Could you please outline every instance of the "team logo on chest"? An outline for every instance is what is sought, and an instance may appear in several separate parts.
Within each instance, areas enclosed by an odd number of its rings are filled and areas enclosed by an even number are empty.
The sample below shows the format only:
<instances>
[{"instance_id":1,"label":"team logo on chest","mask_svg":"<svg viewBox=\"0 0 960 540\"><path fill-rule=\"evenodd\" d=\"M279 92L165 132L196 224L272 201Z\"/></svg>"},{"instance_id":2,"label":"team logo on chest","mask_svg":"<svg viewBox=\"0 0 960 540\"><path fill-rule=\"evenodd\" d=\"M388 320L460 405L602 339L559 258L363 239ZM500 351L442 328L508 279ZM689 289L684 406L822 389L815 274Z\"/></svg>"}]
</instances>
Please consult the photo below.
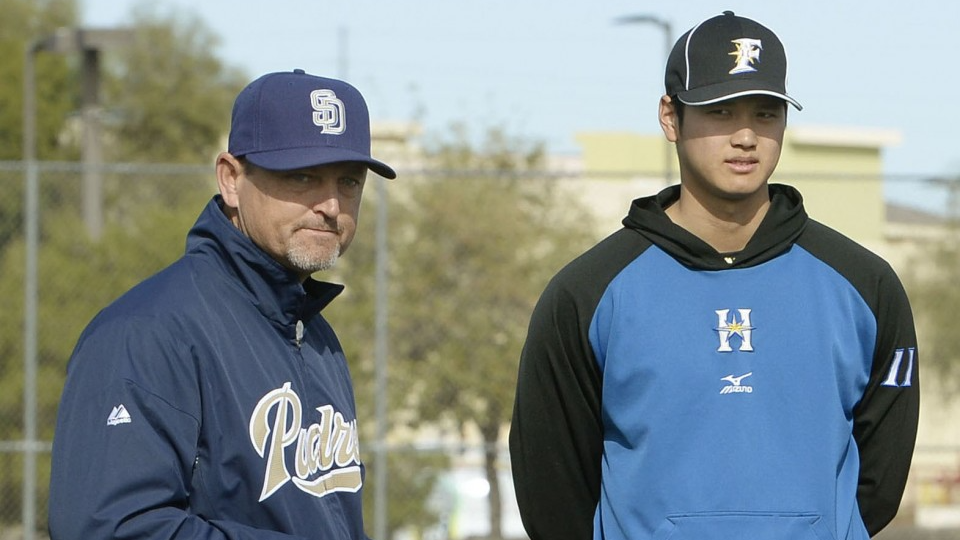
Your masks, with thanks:
<instances>
[{"instance_id":1,"label":"team logo on chest","mask_svg":"<svg viewBox=\"0 0 960 540\"><path fill-rule=\"evenodd\" d=\"M281 388L273 390L262 397L251 415L249 426L250 440L258 454L265 460L264 483L259 501L264 501L289 481L299 489L318 498L336 492L358 492L362 485L356 420L348 422L332 405L317 407L318 421L302 428L303 413L300 398L287 381ZM296 449L294 463L288 464L285 449L293 445Z\"/></svg>"},{"instance_id":2,"label":"team logo on chest","mask_svg":"<svg viewBox=\"0 0 960 540\"><path fill-rule=\"evenodd\" d=\"M719 340L719 346L716 352L734 352L731 342L739 342L738 351L743 352L753 352L752 339L754 328L751 323L751 309L736 309L737 314L731 314L729 309L714 310L718 320L718 326L714 329L718 332Z\"/></svg>"}]
</instances>

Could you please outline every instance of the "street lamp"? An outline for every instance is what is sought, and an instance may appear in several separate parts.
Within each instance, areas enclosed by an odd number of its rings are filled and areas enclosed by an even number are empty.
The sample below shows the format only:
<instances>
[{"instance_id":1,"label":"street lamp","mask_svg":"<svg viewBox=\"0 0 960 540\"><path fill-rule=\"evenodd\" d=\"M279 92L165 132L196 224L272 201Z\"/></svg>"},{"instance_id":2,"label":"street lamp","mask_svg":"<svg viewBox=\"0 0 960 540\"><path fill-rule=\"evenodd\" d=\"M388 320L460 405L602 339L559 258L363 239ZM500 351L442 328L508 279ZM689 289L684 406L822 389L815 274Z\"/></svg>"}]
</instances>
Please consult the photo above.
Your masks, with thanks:
<instances>
[{"instance_id":1,"label":"street lamp","mask_svg":"<svg viewBox=\"0 0 960 540\"><path fill-rule=\"evenodd\" d=\"M37 427L36 411L37 345L37 259L39 231L39 195L35 137L35 80L34 55L43 48L43 41L36 40L28 44L24 53L23 140L23 161L26 175L24 208L25 252L25 262L24 347L24 483L22 497L22 520L24 540L34 540L36 514L36 451L35 447Z\"/></svg>"},{"instance_id":2,"label":"street lamp","mask_svg":"<svg viewBox=\"0 0 960 540\"><path fill-rule=\"evenodd\" d=\"M64 54L78 52L82 54L81 73L81 115L83 130L81 140L81 158L83 166L82 214L90 237L96 240L100 237L102 230L102 143L100 135L100 54L102 50L119 47L130 42L134 32L124 29L96 29L60 28L53 34L45 38L35 41L28 52L32 64L32 55L43 50ZM35 132L33 127L28 135L35 139ZM30 87L30 98L32 103L34 89ZM35 153L35 146L30 149ZM36 144L32 139L30 145Z\"/></svg>"},{"instance_id":3,"label":"street lamp","mask_svg":"<svg viewBox=\"0 0 960 540\"><path fill-rule=\"evenodd\" d=\"M664 66L669 57L673 44L672 29L671 25L668 21L653 15L641 14L637 15L623 16L615 19L615 23L620 25L629 24L649 24L657 26L662 30L664 38ZM664 140L664 170L665 184L669 186L672 182L672 176L673 150L669 141Z\"/></svg>"},{"instance_id":4,"label":"street lamp","mask_svg":"<svg viewBox=\"0 0 960 540\"><path fill-rule=\"evenodd\" d=\"M99 79L99 50L131 40L132 32L125 30L86 30L62 28L51 35L28 42L24 52L23 85L23 162L25 170L24 223L25 244L24 313L24 475L22 518L25 540L33 540L35 536L36 504L36 453L42 448L37 439L36 399L37 353L39 218L39 187L36 142L36 89L35 56L42 51L62 53L83 51L83 113L85 128L83 148L84 174L84 215L92 238L98 238L101 230L100 194L102 183L99 176L101 160L97 112Z\"/></svg>"}]
</instances>

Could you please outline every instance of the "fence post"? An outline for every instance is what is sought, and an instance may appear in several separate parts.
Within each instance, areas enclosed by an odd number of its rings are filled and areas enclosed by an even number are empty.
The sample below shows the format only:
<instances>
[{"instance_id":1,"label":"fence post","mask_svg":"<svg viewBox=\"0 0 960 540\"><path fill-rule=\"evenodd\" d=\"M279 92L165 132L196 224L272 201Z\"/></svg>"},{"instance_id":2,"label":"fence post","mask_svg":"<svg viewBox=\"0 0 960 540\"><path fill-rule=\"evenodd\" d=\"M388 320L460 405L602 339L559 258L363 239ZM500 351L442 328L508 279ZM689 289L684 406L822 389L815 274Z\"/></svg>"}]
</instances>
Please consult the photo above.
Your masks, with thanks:
<instances>
[{"instance_id":1,"label":"fence post","mask_svg":"<svg viewBox=\"0 0 960 540\"><path fill-rule=\"evenodd\" d=\"M24 453L22 523L24 540L33 540L35 535L36 507L36 406L37 336L37 268L39 233L39 202L38 167L36 159L35 114L35 90L34 55L40 42L33 42L26 47L24 58L23 145L24 163L26 175L24 208L25 246L24 307Z\"/></svg>"},{"instance_id":2,"label":"fence post","mask_svg":"<svg viewBox=\"0 0 960 540\"><path fill-rule=\"evenodd\" d=\"M376 540L387 540L387 521L388 517L386 436L387 430L387 385L388 317L388 266L387 223L388 217L386 179L380 178L377 183L377 214L375 268L376 291L375 336L375 381L376 393L375 397L376 433L374 503L374 532Z\"/></svg>"}]
</instances>

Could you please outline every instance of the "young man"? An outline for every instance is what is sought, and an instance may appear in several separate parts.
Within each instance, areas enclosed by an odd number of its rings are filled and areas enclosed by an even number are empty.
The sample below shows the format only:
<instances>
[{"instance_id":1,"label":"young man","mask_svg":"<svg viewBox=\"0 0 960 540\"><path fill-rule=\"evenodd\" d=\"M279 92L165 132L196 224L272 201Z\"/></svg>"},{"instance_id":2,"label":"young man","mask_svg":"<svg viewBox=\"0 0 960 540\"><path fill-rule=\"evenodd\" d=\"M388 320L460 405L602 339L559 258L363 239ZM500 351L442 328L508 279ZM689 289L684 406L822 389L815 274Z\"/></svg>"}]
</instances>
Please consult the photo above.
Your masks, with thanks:
<instances>
[{"instance_id":1,"label":"young man","mask_svg":"<svg viewBox=\"0 0 960 540\"><path fill-rule=\"evenodd\" d=\"M365 539L361 510L364 467L360 459L354 395L342 347L320 312L344 287L311 279L311 274L331 267L353 240L367 169L390 179L397 175L390 167L371 157L368 109L359 91L344 82L295 71L264 75L241 92L234 105L228 151L220 154L215 165L220 194L211 200L188 235L186 254L171 266L143 282L98 314L81 336L69 365L54 441L48 523L53 540L130 538L145 539Z\"/></svg>"},{"instance_id":2,"label":"young man","mask_svg":"<svg viewBox=\"0 0 960 540\"><path fill-rule=\"evenodd\" d=\"M767 183L780 155L788 104L801 108L786 92L786 55L776 35L756 22L727 13L703 22L679 38L668 60L659 120L666 137L676 144L682 182L654 196L635 200L620 230L568 265L548 285L533 315L521 360L510 444L514 477L523 523L532 539L712 539L753 538L865 540L894 517L904 488L916 435L919 395L916 338L909 304L898 278L884 261L840 234L807 217L796 189Z\"/></svg>"}]
</instances>

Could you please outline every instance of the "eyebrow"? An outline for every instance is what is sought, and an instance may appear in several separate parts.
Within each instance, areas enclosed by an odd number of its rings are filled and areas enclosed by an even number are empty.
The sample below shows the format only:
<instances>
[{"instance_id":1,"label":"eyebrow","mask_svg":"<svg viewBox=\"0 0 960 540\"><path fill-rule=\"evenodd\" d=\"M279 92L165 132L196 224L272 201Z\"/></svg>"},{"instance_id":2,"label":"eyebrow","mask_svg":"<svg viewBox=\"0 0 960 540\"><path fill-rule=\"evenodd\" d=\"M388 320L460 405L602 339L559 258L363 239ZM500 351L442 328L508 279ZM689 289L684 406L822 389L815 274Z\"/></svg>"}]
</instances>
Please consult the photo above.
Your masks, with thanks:
<instances>
[{"instance_id":1,"label":"eyebrow","mask_svg":"<svg viewBox=\"0 0 960 540\"><path fill-rule=\"evenodd\" d=\"M301 174L309 176L323 176L323 172L327 166L328 167L339 164L335 163L334 164L322 165L295 169L284 171L288 174ZM353 162L348 162L350 164L337 171L338 172L337 176L352 175L359 176L363 176L368 169L365 165L358 163L354 166Z\"/></svg>"}]
</instances>

